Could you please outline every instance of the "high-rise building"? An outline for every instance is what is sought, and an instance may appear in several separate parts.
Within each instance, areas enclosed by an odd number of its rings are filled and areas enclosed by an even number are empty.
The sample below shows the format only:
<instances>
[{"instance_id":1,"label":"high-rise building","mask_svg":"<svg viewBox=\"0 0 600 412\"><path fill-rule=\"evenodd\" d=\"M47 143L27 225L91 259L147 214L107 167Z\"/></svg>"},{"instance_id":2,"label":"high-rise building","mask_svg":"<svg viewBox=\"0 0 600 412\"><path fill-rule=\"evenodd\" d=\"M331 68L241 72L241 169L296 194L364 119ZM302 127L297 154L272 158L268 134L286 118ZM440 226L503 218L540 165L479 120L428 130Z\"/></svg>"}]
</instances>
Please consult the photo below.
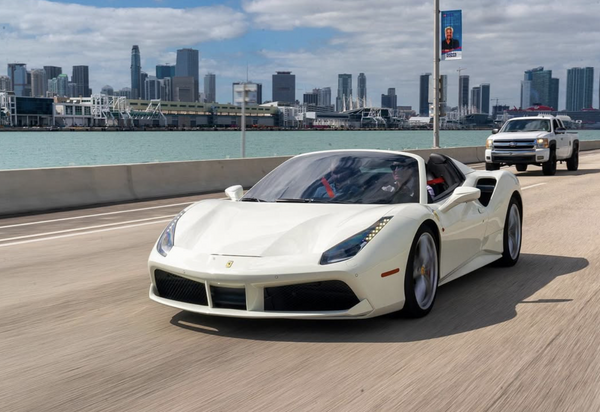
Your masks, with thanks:
<instances>
[{"instance_id":1,"label":"high-rise building","mask_svg":"<svg viewBox=\"0 0 600 412\"><path fill-rule=\"evenodd\" d=\"M447 75L440 75L439 88L439 115L444 117L446 113L447 99ZM428 94L429 98L428 107L428 115L433 116L434 83L433 76L429 76L429 89Z\"/></svg>"},{"instance_id":2,"label":"high-rise building","mask_svg":"<svg viewBox=\"0 0 600 412\"><path fill-rule=\"evenodd\" d=\"M193 101L198 101L199 89L199 51L195 49L186 48L177 50L176 66L175 73L175 77L192 77L194 80Z\"/></svg>"},{"instance_id":3,"label":"high-rise building","mask_svg":"<svg viewBox=\"0 0 600 412\"><path fill-rule=\"evenodd\" d=\"M195 79L191 76L175 76L172 83L173 93L173 101L188 102L194 102L194 96Z\"/></svg>"},{"instance_id":4,"label":"high-rise building","mask_svg":"<svg viewBox=\"0 0 600 412\"><path fill-rule=\"evenodd\" d=\"M140 51L138 45L133 45L131 53L131 67L130 65L131 73L131 99L139 99L141 95L142 84L141 81L141 56Z\"/></svg>"},{"instance_id":5,"label":"high-rise building","mask_svg":"<svg viewBox=\"0 0 600 412\"><path fill-rule=\"evenodd\" d=\"M525 71L524 79L521 85L521 105L523 109L536 105L540 105L552 107L553 109L558 110L558 94L559 80L552 78L552 70L546 70L542 66Z\"/></svg>"},{"instance_id":6,"label":"high-rise building","mask_svg":"<svg viewBox=\"0 0 600 412\"><path fill-rule=\"evenodd\" d=\"M481 90L480 86L476 86L471 89L471 105L472 105L471 109L472 113L480 113L481 103Z\"/></svg>"},{"instance_id":7,"label":"high-rise building","mask_svg":"<svg viewBox=\"0 0 600 412\"><path fill-rule=\"evenodd\" d=\"M162 81L154 76L148 76L144 82L145 88L144 94L145 96L145 100L161 99L162 94L163 96L162 85Z\"/></svg>"},{"instance_id":8,"label":"high-rise building","mask_svg":"<svg viewBox=\"0 0 600 412\"><path fill-rule=\"evenodd\" d=\"M27 96L26 89L28 84L26 64L24 63L13 63L8 65L8 76L11 80L11 91L14 91L16 96L20 97Z\"/></svg>"},{"instance_id":9,"label":"high-rise building","mask_svg":"<svg viewBox=\"0 0 600 412\"><path fill-rule=\"evenodd\" d=\"M364 73L359 73L359 75L357 79L357 89L358 103L359 107L366 107L367 105L367 81L366 77ZM389 94L389 89L388 92Z\"/></svg>"},{"instance_id":10,"label":"high-rise building","mask_svg":"<svg viewBox=\"0 0 600 412\"><path fill-rule=\"evenodd\" d=\"M156 65L156 78L159 79L170 78L175 77L175 75L176 67L172 65L166 64L162 65Z\"/></svg>"},{"instance_id":11,"label":"high-rise building","mask_svg":"<svg viewBox=\"0 0 600 412\"><path fill-rule=\"evenodd\" d=\"M144 100L150 100L147 98L145 85L148 78L148 74L147 73L142 71L140 74L140 80L142 87L140 91L140 94L139 99Z\"/></svg>"},{"instance_id":12,"label":"high-rise building","mask_svg":"<svg viewBox=\"0 0 600 412\"><path fill-rule=\"evenodd\" d=\"M161 100L166 101L172 101L173 99L173 77L166 77L162 79L163 85L163 90L162 88L163 93L161 97Z\"/></svg>"},{"instance_id":13,"label":"high-rise building","mask_svg":"<svg viewBox=\"0 0 600 412\"><path fill-rule=\"evenodd\" d=\"M212 73L207 73L204 77L204 91L205 99L207 103L212 103L216 102L216 75Z\"/></svg>"},{"instance_id":14,"label":"high-rise building","mask_svg":"<svg viewBox=\"0 0 600 412\"><path fill-rule=\"evenodd\" d=\"M427 117L429 116L429 85L431 73L425 73L420 76L420 87L419 108L419 112L420 116Z\"/></svg>"},{"instance_id":15,"label":"high-rise building","mask_svg":"<svg viewBox=\"0 0 600 412\"><path fill-rule=\"evenodd\" d=\"M308 105L312 105L317 106L318 104L318 89L314 89L312 92L308 92L303 94L303 104Z\"/></svg>"},{"instance_id":16,"label":"high-rise building","mask_svg":"<svg viewBox=\"0 0 600 412\"><path fill-rule=\"evenodd\" d=\"M101 90L101 94L109 96L111 96L115 95L113 87L109 85L104 85Z\"/></svg>"},{"instance_id":17,"label":"high-rise building","mask_svg":"<svg viewBox=\"0 0 600 412\"><path fill-rule=\"evenodd\" d=\"M67 75L65 74L61 74L56 78L57 80L57 87L56 85L57 95L60 96L65 97L69 96L68 92L69 80Z\"/></svg>"},{"instance_id":18,"label":"high-rise building","mask_svg":"<svg viewBox=\"0 0 600 412\"><path fill-rule=\"evenodd\" d=\"M397 96L395 92L395 88L388 88L387 94L382 94L381 97L381 107L384 108L389 108L396 109L397 105Z\"/></svg>"},{"instance_id":19,"label":"high-rise building","mask_svg":"<svg viewBox=\"0 0 600 412\"><path fill-rule=\"evenodd\" d=\"M481 92L480 107L479 113L491 114L490 113L490 84L486 83L480 85Z\"/></svg>"},{"instance_id":20,"label":"high-rise building","mask_svg":"<svg viewBox=\"0 0 600 412\"><path fill-rule=\"evenodd\" d=\"M249 82L245 82L246 94L246 100L247 104L252 105L258 105L262 104L262 84L258 83ZM244 84L240 82L236 82L232 84L232 100L234 105L241 106L242 98L242 93L243 89L240 85Z\"/></svg>"},{"instance_id":21,"label":"high-rise building","mask_svg":"<svg viewBox=\"0 0 600 412\"><path fill-rule=\"evenodd\" d=\"M0 91L11 91L11 82L9 77L8 76L0 75Z\"/></svg>"},{"instance_id":22,"label":"high-rise building","mask_svg":"<svg viewBox=\"0 0 600 412\"><path fill-rule=\"evenodd\" d=\"M468 113L469 103L469 83L470 79L468 75L459 75L458 105L459 115L465 115Z\"/></svg>"},{"instance_id":23,"label":"high-rise building","mask_svg":"<svg viewBox=\"0 0 600 412\"><path fill-rule=\"evenodd\" d=\"M277 71L276 74L272 75L272 101L277 102L285 103L294 104L296 100L295 97L295 90L296 86L295 77L290 71Z\"/></svg>"},{"instance_id":24,"label":"high-rise building","mask_svg":"<svg viewBox=\"0 0 600 412\"><path fill-rule=\"evenodd\" d=\"M336 102L336 111L341 112L349 109L352 96L352 74L338 74L338 84Z\"/></svg>"},{"instance_id":25,"label":"high-rise building","mask_svg":"<svg viewBox=\"0 0 600 412\"><path fill-rule=\"evenodd\" d=\"M32 93L31 93L33 97L46 97L47 87L47 83L46 72L42 69L33 69L31 72L31 83Z\"/></svg>"},{"instance_id":26,"label":"high-rise building","mask_svg":"<svg viewBox=\"0 0 600 412\"><path fill-rule=\"evenodd\" d=\"M549 101L548 105L553 108L553 109L558 111L559 110L558 106L559 102L559 79L557 78L551 78L550 88L549 95Z\"/></svg>"},{"instance_id":27,"label":"high-rise building","mask_svg":"<svg viewBox=\"0 0 600 412\"><path fill-rule=\"evenodd\" d=\"M80 91L81 91L78 84L74 82L68 82L67 87L67 96L70 97L79 97L81 96Z\"/></svg>"},{"instance_id":28,"label":"high-rise building","mask_svg":"<svg viewBox=\"0 0 600 412\"><path fill-rule=\"evenodd\" d=\"M323 88L317 90L319 90L318 95L318 106L325 107L331 107L331 88L329 87L325 87Z\"/></svg>"},{"instance_id":29,"label":"high-rise building","mask_svg":"<svg viewBox=\"0 0 600 412\"><path fill-rule=\"evenodd\" d=\"M49 80L56 78L61 74L62 74L62 69L61 67L53 66L43 66L44 70L46 73L46 78Z\"/></svg>"},{"instance_id":30,"label":"high-rise building","mask_svg":"<svg viewBox=\"0 0 600 412\"><path fill-rule=\"evenodd\" d=\"M91 97L91 91L89 87L89 67L85 65L81 65L79 66L73 66L73 72L71 80L77 84L77 91L75 97L81 96L84 97Z\"/></svg>"},{"instance_id":31,"label":"high-rise building","mask_svg":"<svg viewBox=\"0 0 600 412\"><path fill-rule=\"evenodd\" d=\"M566 111L578 111L583 109L592 107L594 80L594 67L587 67L585 68L572 68L567 70Z\"/></svg>"}]
</instances>

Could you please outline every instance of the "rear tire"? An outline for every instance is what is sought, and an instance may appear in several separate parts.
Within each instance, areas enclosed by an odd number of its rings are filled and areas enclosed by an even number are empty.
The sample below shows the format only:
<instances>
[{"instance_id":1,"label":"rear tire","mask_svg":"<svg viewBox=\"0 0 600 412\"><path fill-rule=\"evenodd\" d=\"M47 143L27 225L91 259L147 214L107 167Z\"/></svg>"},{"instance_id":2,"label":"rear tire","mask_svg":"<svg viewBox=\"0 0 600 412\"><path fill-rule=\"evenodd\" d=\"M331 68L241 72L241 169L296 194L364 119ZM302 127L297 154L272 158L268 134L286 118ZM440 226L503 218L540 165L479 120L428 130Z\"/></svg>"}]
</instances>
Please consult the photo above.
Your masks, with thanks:
<instances>
[{"instance_id":1,"label":"rear tire","mask_svg":"<svg viewBox=\"0 0 600 412\"><path fill-rule=\"evenodd\" d=\"M579 160L579 147L577 143L575 143L573 147L573 152L571 157L566 161L567 165L567 169L570 171L576 171L578 170Z\"/></svg>"},{"instance_id":2,"label":"rear tire","mask_svg":"<svg viewBox=\"0 0 600 412\"><path fill-rule=\"evenodd\" d=\"M546 175L555 175L557 167L557 162L555 149L553 148L552 148L550 153L550 157L548 161L542 164L543 174Z\"/></svg>"},{"instance_id":3,"label":"rear tire","mask_svg":"<svg viewBox=\"0 0 600 412\"><path fill-rule=\"evenodd\" d=\"M485 166L487 171L492 171L499 170L500 166L498 163L488 163L486 162Z\"/></svg>"},{"instance_id":4,"label":"rear tire","mask_svg":"<svg viewBox=\"0 0 600 412\"><path fill-rule=\"evenodd\" d=\"M525 172L527 169L528 165L526 164L516 164L515 166L517 171L521 172Z\"/></svg>"},{"instance_id":5,"label":"rear tire","mask_svg":"<svg viewBox=\"0 0 600 412\"><path fill-rule=\"evenodd\" d=\"M402 314L408 317L417 318L427 315L432 309L437 293L439 278L438 246L432 229L426 226L422 226L418 231L413 241L408 258L404 280L404 286L405 304L402 310Z\"/></svg>"},{"instance_id":6,"label":"rear tire","mask_svg":"<svg viewBox=\"0 0 600 412\"><path fill-rule=\"evenodd\" d=\"M520 256L521 245L522 241L522 209L517 199L513 196L509 204L503 230L503 251L501 259L498 261L499 265L508 267L516 264Z\"/></svg>"}]
</instances>

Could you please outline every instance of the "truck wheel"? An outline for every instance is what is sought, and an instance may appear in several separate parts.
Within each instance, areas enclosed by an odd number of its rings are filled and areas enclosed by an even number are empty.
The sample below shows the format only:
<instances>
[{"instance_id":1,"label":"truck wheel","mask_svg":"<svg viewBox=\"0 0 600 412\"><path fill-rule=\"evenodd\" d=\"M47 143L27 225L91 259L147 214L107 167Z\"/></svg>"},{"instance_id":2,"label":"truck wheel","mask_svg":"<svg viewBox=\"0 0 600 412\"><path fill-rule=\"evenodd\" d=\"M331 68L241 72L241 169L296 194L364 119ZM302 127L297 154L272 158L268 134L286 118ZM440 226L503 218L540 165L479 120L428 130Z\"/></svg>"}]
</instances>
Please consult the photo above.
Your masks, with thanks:
<instances>
[{"instance_id":1,"label":"truck wheel","mask_svg":"<svg viewBox=\"0 0 600 412\"><path fill-rule=\"evenodd\" d=\"M576 171L578 170L579 158L579 149L578 144L574 144L572 156L566 161L567 165L567 169L570 171Z\"/></svg>"},{"instance_id":2,"label":"truck wheel","mask_svg":"<svg viewBox=\"0 0 600 412\"><path fill-rule=\"evenodd\" d=\"M542 164L543 174L546 175L555 175L556 171L557 165L556 153L554 148L552 148L550 153L550 157L548 161Z\"/></svg>"},{"instance_id":3,"label":"truck wheel","mask_svg":"<svg viewBox=\"0 0 600 412\"><path fill-rule=\"evenodd\" d=\"M519 201L513 196L509 204L503 230L503 251L501 259L497 260L500 266L514 266L517 262L520 255L522 235L522 210Z\"/></svg>"},{"instance_id":4,"label":"truck wheel","mask_svg":"<svg viewBox=\"0 0 600 412\"><path fill-rule=\"evenodd\" d=\"M488 171L492 171L499 170L500 166L498 163L487 163L486 161L486 170Z\"/></svg>"},{"instance_id":5,"label":"truck wheel","mask_svg":"<svg viewBox=\"0 0 600 412\"><path fill-rule=\"evenodd\" d=\"M516 164L515 166L517 171L521 172L525 172L527 169L528 165L526 164Z\"/></svg>"}]
</instances>

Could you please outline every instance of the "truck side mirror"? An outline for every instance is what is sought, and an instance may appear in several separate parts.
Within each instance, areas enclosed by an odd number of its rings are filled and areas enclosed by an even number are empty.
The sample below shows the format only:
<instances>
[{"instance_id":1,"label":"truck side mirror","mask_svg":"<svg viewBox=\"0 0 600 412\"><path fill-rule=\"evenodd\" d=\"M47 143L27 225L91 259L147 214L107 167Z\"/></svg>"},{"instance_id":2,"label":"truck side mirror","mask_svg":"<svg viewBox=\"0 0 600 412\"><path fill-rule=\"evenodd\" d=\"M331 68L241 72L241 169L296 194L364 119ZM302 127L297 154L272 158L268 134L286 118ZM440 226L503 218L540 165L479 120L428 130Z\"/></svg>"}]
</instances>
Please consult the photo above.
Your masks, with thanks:
<instances>
[{"instance_id":1,"label":"truck side mirror","mask_svg":"<svg viewBox=\"0 0 600 412\"><path fill-rule=\"evenodd\" d=\"M492 134L497 134L499 131L500 130L496 128L492 130Z\"/></svg>"},{"instance_id":2,"label":"truck side mirror","mask_svg":"<svg viewBox=\"0 0 600 412\"><path fill-rule=\"evenodd\" d=\"M555 133L557 134L561 134L566 132L566 129L563 127L559 127L555 129Z\"/></svg>"}]
</instances>

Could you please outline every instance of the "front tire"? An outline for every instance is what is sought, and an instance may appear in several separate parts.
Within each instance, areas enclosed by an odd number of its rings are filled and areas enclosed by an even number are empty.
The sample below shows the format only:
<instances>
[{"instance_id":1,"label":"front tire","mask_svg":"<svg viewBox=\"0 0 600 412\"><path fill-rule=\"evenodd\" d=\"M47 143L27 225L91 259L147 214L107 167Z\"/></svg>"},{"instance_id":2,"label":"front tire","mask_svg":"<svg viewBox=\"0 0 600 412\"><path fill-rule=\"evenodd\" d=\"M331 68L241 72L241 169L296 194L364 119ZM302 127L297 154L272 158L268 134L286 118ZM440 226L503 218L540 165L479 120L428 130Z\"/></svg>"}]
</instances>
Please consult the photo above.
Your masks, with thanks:
<instances>
[{"instance_id":1,"label":"front tire","mask_svg":"<svg viewBox=\"0 0 600 412\"><path fill-rule=\"evenodd\" d=\"M550 157L548 161L542 164L543 174L546 175L555 175L557 167L557 162L555 149L553 148L552 148L550 153Z\"/></svg>"},{"instance_id":2,"label":"front tire","mask_svg":"<svg viewBox=\"0 0 600 412\"><path fill-rule=\"evenodd\" d=\"M571 157L566 161L567 165L567 169L570 171L576 171L578 170L579 160L579 147L576 143L573 147L573 152Z\"/></svg>"},{"instance_id":3,"label":"front tire","mask_svg":"<svg viewBox=\"0 0 600 412\"><path fill-rule=\"evenodd\" d=\"M517 171L521 172L525 172L527 169L528 165L526 164L516 164L515 166Z\"/></svg>"},{"instance_id":4,"label":"front tire","mask_svg":"<svg viewBox=\"0 0 600 412\"><path fill-rule=\"evenodd\" d=\"M439 278L438 248L433 230L426 226L422 226L417 233L411 247L406 268L404 280L405 303L402 313L408 317L415 318L423 317L431 311L436 297Z\"/></svg>"},{"instance_id":5,"label":"front tire","mask_svg":"<svg viewBox=\"0 0 600 412\"><path fill-rule=\"evenodd\" d=\"M521 245L522 241L522 209L519 203L515 197L512 197L509 204L505 221L503 235L503 251L501 259L497 262L502 266L514 266L517 262L520 256Z\"/></svg>"},{"instance_id":6,"label":"front tire","mask_svg":"<svg viewBox=\"0 0 600 412\"><path fill-rule=\"evenodd\" d=\"M485 166L487 171L492 171L499 170L500 166L500 164L496 163L488 163L486 162Z\"/></svg>"}]
</instances>

